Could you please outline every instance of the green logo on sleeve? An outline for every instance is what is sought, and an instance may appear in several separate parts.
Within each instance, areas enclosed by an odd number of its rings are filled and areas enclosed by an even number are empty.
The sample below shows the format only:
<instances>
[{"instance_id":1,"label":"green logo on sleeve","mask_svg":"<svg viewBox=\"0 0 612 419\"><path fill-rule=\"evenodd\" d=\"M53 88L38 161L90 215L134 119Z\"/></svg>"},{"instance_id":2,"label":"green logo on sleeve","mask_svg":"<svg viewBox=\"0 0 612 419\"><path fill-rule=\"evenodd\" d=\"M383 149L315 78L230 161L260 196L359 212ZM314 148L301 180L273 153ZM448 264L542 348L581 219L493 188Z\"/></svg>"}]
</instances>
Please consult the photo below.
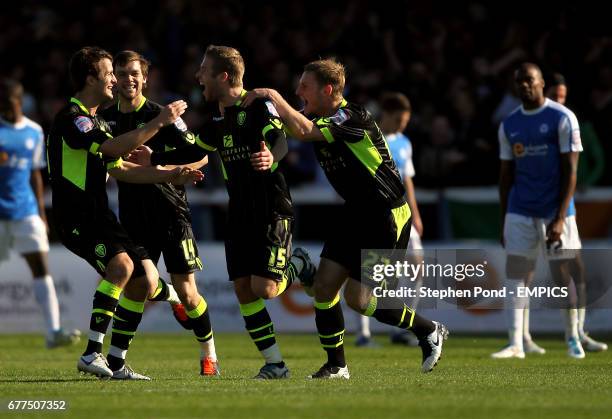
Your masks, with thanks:
<instances>
[{"instance_id":1,"label":"green logo on sleeve","mask_svg":"<svg viewBox=\"0 0 612 419\"><path fill-rule=\"evenodd\" d=\"M106 254L106 248L104 244L99 244L95 246L95 254L99 257L101 258L105 256Z\"/></svg>"}]
</instances>

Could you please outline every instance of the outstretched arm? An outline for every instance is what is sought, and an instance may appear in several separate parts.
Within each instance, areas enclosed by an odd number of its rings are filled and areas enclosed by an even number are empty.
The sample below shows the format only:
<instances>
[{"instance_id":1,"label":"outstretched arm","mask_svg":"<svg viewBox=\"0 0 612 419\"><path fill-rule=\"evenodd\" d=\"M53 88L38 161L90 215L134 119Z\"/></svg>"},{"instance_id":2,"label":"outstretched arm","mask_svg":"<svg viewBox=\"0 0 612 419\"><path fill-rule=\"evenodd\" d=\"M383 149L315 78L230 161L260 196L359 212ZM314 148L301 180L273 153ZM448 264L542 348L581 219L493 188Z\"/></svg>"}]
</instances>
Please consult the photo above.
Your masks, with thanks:
<instances>
[{"instance_id":1,"label":"outstretched arm","mask_svg":"<svg viewBox=\"0 0 612 419\"><path fill-rule=\"evenodd\" d=\"M170 170L154 166L141 166L128 162L124 162L108 170L110 175L121 181L132 183L163 183L167 182L175 184L185 184L191 182L197 182L203 180L203 175L200 171L187 168L177 168Z\"/></svg>"},{"instance_id":2,"label":"outstretched arm","mask_svg":"<svg viewBox=\"0 0 612 419\"><path fill-rule=\"evenodd\" d=\"M271 101L277 110L283 122L291 133L294 138L303 141L321 141L325 140L324 136L314 122L311 121L295 109L274 89L259 88L249 91L243 102L242 106L248 106L256 98L260 97Z\"/></svg>"},{"instance_id":3,"label":"outstretched arm","mask_svg":"<svg viewBox=\"0 0 612 419\"><path fill-rule=\"evenodd\" d=\"M178 117L184 113L187 107L186 102L179 100L165 106L157 116L142 127L103 142L99 147L99 151L106 156L116 158L125 156L143 144L159 132L161 128L174 122Z\"/></svg>"}]
</instances>

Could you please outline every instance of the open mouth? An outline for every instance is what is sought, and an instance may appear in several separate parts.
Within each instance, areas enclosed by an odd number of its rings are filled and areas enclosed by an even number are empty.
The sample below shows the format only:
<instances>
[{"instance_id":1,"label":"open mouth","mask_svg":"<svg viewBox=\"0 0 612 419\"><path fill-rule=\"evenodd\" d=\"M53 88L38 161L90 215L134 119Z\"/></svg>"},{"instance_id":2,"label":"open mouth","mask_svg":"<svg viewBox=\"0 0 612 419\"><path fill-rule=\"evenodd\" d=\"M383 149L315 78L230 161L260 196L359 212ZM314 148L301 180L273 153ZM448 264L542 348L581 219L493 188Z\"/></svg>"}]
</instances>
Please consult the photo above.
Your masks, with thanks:
<instances>
[{"instance_id":1,"label":"open mouth","mask_svg":"<svg viewBox=\"0 0 612 419\"><path fill-rule=\"evenodd\" d=\"M125 92L128 94L135 94L137 90L137 88L136 84L130 83L131 84L124 85L123 88L124 92Z\"/></svg>"}]
</instances>

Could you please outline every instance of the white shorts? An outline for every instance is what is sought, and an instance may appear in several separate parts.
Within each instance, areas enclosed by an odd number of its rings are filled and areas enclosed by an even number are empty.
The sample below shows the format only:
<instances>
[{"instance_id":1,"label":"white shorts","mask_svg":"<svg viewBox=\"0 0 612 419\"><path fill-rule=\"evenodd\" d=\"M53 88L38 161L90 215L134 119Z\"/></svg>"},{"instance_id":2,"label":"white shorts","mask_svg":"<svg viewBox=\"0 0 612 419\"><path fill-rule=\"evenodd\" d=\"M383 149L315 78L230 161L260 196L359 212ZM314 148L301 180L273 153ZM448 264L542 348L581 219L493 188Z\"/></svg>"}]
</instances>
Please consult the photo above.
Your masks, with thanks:
<instances>
[{"instance_id":1,"label":"white shorts","mask_svg":"<svg viewBox=\"0 0 612 419\"><path fill-rule=\"evenodd\" d=\"M421 240L421 238L418 233L414 227L415 226L411 226L411 229L409 242L407 248L409 250L422 250L423 248Z\"/></svg>"},{"instance_id":2,"label":"white shorts","mask_svg":"<svg viewBox=\"0 0 612 419\"><path fill-rule=\"evenodd\" d=\"M46 227L39 215L32 215L23 219L17 220L0 220L0 260L8 259L10 248L20 254L24 254L42 252L49 252L49 246Z\"/></svg>"},{"instance_id":3,"label":"white shorts","mask_svg":"<svg viewBox=\"0 0 612 419\"><path fill-rule=\"evenodd\" d=\"M582 247L576 222L575 216L569 216L565 218L563 230L559 243L548 250L546 242L546 228L552 219L533 218L511 213L507 213L505 219L504 232L505 248L508 255L522 256L532 260L536 259L540 250L541 250L547 259L571 259L575 258L578 252Z\"/></svg>"}]
</instances>

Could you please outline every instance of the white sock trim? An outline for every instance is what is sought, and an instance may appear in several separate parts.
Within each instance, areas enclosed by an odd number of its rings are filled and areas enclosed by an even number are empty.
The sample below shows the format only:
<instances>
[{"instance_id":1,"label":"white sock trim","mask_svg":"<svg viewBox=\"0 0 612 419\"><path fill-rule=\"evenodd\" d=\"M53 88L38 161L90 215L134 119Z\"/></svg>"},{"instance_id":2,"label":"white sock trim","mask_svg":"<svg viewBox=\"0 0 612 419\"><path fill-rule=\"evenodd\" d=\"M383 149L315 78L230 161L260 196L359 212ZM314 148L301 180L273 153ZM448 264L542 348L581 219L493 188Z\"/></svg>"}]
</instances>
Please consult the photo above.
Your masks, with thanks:
<instances>
[{"instance_id":1,"label":"white sock trim","mask_svg":"<svg viewBox=\"0 0 612 419\"><path fill-rule=\"evenodd\" d=\"M99 332L91 330L90 329L88 338L91 342L92 341L100 343L103 343L105 335L104 333Z\"/></svg>"},{"instance_id":2,"label":"white sock trim","mask_svg":"<svg viewBox=\"0 0 612 419\"><path fill-rule=\"evenodd\" d=\"M214 338L212 338L205 342L200 342L201 347L200 354L201 359L203 359L207 357L211 358L212 361L217 361L216 349L215 348Z\"/></svg>"},{"instance_id":3,"label":"white sock trim","mask_svg":"<svg viewBox=\"0 0 612 419\"><path fill-rule=\"evenodd\" d=\"M124 350L115 346L111 345L109 348L109 355L111 355L115 357L120 358L125 360L127 352L127 350Z\"/></svg>"}]
</instances>

